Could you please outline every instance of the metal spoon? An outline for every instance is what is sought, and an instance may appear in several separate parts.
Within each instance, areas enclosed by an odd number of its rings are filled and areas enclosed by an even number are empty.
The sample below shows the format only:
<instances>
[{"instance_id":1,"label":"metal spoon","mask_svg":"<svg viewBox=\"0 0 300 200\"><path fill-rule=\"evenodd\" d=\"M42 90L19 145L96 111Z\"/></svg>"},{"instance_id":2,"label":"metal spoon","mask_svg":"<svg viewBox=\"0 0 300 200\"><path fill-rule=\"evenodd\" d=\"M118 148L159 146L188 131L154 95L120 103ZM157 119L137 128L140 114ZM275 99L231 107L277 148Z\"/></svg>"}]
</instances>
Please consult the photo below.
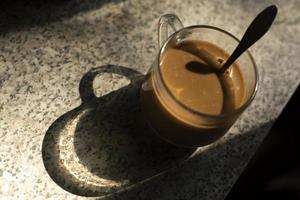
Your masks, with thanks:
<instances>
[{"instance_id":1,"label":"metal spoon","mask_svg":"<svg viewBox=\"0 0 300 200\"><path fill-rule=\"evenodd\" d=\"M219 70L223 74L233 62L243 53L251 46L256 42L268 31L274 20L276 16L277 12L277 7L274 5L272 5L263 10L262 12L258 14L252 22L247 29L240 42L231 55Z\"/></svg>"},{"instance_id":2,"label":"metal spoon","mask_svg":"<svg viewBox=\"0 0 300 200\"><path fill-rule=\"evenodd\" d=\"M277 13L277 9L275 5L273 5L268 7L256 16L256 17L252 22L247 29L240 42L226 62L218 62L217 58L209 52L202 49L194 49L193 53L202 59L213 68L216 72L223 73L228 69L235 60L251 46L263 36L269 29L275 18ZM224 63L223 65L221 64Z\"/></svg>"}]
</instances>

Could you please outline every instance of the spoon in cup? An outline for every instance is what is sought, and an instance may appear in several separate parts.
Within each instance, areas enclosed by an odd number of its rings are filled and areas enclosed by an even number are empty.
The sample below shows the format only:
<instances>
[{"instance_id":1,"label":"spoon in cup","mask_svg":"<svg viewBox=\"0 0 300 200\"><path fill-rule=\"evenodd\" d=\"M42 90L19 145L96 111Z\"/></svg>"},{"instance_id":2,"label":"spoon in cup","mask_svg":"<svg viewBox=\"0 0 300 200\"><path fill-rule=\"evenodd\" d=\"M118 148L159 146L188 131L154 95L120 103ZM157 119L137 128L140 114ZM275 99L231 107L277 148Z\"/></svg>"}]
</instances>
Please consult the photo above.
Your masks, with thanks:
<instances>
[{"instance_id":1,"label":"spoon in cup","mask_svg":"<svg viewBox=\"0 0 300 200\"><path fill-rule=\"evenodd\" d=\"M220 62L217 58L208 52L203 49L202 49L197 53L199 57L203 60L210 66L218 73L224 73L235 61L238 57L242 54L251 46L256 42L268 31L272 24L276 16L277 12L277 7L274 5L268 7L258 14L252 22L247 29L240 42L233 52L226 61L224 64L224 62Z\"/></svg>"}]
</instances>

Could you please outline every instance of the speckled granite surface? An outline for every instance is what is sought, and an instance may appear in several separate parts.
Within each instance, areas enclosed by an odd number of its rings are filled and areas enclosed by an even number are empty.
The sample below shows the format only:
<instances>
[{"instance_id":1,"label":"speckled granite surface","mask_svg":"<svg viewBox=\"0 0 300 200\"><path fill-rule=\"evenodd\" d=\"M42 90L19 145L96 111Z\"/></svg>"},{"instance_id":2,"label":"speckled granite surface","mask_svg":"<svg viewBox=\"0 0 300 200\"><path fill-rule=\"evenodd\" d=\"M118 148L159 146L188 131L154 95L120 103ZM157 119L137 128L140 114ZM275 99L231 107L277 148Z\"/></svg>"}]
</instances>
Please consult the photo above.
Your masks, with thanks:
<instances>
[{"instance_id":1,"label":"speckled granite surface","mask_svg":"<svg viewBox=\"0 0 300 200\"><path fill-rule=\"evenodd\" d=\"M67 0L63 1L25 1L1 6L0 34L0 196L4 199L73 199L98 198L102 195L112 194L107 199L223 199L251 157L299 83L300 77L300 36L300 15L297 9L300 5L298 0L280 1L263 1L237 0L187 1L183 4L180 0L154 1L100 1L92 0L84 1ZM254 101L225 137L211 145L198 149L195 156L185 164L178 164L193 152L172 147L157 141L139 120L139 111L137 99L139 79L145 74L156 53L156 24L159 16L168 12L177 13L185 25L200 24L209 24L223 28L240 37L248 24L258 11L271 3L276 3L279 7L279 14L277 20L270 33L251 49L258 66L260 75L260 88ZM113 193L121 189L161 172L173 165L172 170L120 193ZM93 84L98 98L93 97L91 90ZM82 98L87 103L81 104L78 87ZM103 69L107 71L102 75L98 74ZM147 136L139 136L140 132ZM153 139L145 141L145 137Z\"/></svg>"}]
</instances>

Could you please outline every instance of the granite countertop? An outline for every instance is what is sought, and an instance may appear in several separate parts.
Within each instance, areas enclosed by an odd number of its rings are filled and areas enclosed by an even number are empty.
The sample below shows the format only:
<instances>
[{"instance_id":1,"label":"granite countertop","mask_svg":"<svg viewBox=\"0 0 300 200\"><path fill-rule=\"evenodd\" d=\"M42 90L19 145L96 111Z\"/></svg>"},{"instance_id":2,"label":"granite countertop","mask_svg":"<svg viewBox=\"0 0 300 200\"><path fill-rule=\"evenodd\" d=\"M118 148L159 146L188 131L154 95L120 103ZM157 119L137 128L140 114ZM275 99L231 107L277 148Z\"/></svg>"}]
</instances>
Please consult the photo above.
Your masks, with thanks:
<instances>
[{"instance_id":1,"label":"granite countertop","mask_svg":"<svg viewBox=\"0 0 300 200\"><path fill-rule=\"evenodd\" d=\"M95 0L79 1L74 0L58 1L34 1L19 1L1 6L0 24L0 196L4 199L147 199L223 199L239 176L298 85L300 78L300 14L297 9L300 5L298 0L283 1L270 1L215 0L209 1L190 0L184 2L177 0L155 1L127 0L99 1ZM163 144L156 140L139 120L139 111L137 99L140 79L147 71L157 52L156 24L159 16L165 13L176 13L182 20L184 25L207 24L220 27L234 34L240 38L248 24L258 12L271 3L277 4L279 8L278 18L271 30L262 40L250 49L257 63L260 76L258 93L252 104L230 130L228 134L215 143L198 149L187 162L182 163L192 152ZM93 95L92 88L94 88L96 96Z\"/></svg>"}]
</instances>

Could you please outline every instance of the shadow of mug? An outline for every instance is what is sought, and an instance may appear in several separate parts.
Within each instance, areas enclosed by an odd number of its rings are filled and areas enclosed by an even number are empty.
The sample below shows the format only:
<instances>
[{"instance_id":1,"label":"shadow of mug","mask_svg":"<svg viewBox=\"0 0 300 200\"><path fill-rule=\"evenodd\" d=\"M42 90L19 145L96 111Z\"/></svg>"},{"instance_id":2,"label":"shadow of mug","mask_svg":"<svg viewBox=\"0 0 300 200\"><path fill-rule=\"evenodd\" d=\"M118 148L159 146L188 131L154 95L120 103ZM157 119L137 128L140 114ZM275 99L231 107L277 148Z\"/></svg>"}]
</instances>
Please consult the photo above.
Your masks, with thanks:
<instances>
[{"instance_id":1,"label":"shadow of mug","mask_svg":"<svg viewBox=\"0 0 300 200\"><path fill-rule=\"evenodd\" d=\"M139 102L139 89L145 76L134 70L120 66L107 65L93 68L82 77L79 88L82 104L78 107L68 112L60 117L49 127L43 140L42 155L45 167L51 178L62 188L74 194L85 196L102 196L109 195L123 191L133 187L139 183L144 183L153 178L166 171L187 158L193 153L195 149L180 148L169 144L157 137L147 125L142 115ZM94 93L93 86L93 82L96 76L105 73L112 73L124 76L130 79L130 84L103 96L97 98Z\"/></svg>"}]
</instances>

